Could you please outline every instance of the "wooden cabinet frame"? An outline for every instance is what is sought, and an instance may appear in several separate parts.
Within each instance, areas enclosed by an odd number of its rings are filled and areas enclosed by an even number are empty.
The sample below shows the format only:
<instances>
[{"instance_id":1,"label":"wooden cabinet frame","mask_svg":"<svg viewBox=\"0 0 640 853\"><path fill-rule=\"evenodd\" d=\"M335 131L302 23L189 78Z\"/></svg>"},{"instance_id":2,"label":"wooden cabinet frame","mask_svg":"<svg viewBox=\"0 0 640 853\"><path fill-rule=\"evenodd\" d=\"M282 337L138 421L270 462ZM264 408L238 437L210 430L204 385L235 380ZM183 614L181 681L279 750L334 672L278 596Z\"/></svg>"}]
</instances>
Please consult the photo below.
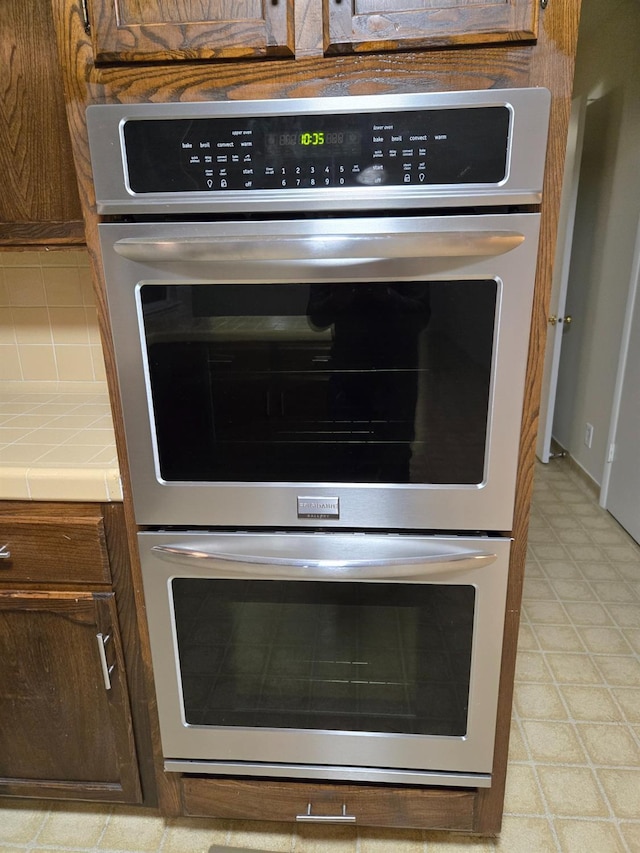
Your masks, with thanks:
<instances>
[{"instance_id":1,"label":"wooden cabinet frame","mask_svg":"<svg viewBox=\"0 0 640 853\"><path fill-rule=\"evenodd\" d=\"M377 788L373 798L375 814L368 813L368 823L462 830L488 836L500 831L505 784L515 664L535 454L535 445L547 312L550 291L580 6L579 0L552 0L542 13L537 42L439 50L324 57L322 45L314 45L311 36L296 60L272 62L220 62L213 68L202 63L147 66L143 75L137 67L96 68L77 0L52 0L59 48L65 71L67 104L93 270L125 490L125 503L145 684L151 698L154 694L136 543L136 527L130 495L122 419L99 254L98 227L85 121L86 104L280 98L382 93L546 86L552 92L551 121L541 218L541 230L524 405L508 591L492 788L465 790L460 796L446 788ZM216 813L233 801L233 817L260 818L295 813L302 788L290 788L276 780L232 780L190 777L164 772L155 708L151 703L149 711L153 760L160 806L165 815ZM296 18L313 32L311 5L307 0L298 0ZM256 797L278 804L269 815L255 812ZM338 793L321 785L312 787L333 803ZM365 803L367 786L352 786Z\"/></svg>"}]
</instances>

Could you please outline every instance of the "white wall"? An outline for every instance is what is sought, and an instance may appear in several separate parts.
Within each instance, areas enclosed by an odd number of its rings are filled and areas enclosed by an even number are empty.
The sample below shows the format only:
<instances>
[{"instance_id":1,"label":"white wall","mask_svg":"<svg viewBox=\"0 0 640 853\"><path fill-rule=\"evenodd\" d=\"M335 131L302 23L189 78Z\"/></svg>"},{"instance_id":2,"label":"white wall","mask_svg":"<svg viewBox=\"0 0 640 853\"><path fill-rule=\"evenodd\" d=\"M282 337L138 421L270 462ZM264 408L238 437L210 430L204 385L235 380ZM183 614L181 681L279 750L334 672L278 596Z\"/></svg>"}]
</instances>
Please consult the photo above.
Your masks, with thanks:
<instances>
[{"instance_id":1,"label":"white wall","mask_svg":"<svg viewBox=\"0 0 640 853\"><path fill-rule=\"evenodd\" d=\"M640 211L640 2L636 0L583 0L574 85L575 95L583 95L587 103L584 142L566 311L574 321L564 336L553 430L554 437L597 483L601 483L607 452L607 441L625 309L630 280L636 230ZM595 427L591 449L584 444L585 424L589 421Z\"/></svg>"}]
</instances>

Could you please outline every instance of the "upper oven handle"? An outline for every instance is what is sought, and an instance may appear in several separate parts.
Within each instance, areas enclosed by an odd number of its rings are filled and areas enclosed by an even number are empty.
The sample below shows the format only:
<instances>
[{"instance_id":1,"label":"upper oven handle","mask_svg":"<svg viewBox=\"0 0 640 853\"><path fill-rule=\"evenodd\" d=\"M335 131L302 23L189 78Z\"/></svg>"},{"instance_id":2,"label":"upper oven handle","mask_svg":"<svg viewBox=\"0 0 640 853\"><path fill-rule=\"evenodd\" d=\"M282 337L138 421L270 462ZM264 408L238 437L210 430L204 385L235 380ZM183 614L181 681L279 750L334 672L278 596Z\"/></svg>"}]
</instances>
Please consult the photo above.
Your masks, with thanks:
<instances>
[{"instance_id":1,"label":"upper oven handle","mask_svg":"<svg viewBox=\"0 0 640 853\"><path fill-rule=\"evenodd\" d=\"M209 236L179 238L151 239L132 237L120 239L114 245L114 252L130 260L143 262L210 261L255 261L259 262L291 260L306 261L351 259L355 258L370 259L487 256L501 255L519 246L526 238L521 232L507 230L495 231L460 231L354 234L274 235L256 237Z\"/></svg>"},{"instance_id":2,"label":"upper oven handle","mask_svg":"<svg viewBox=\"0 0 640 853\"><path fill-rule=\"evenodd\" d=\"M415 549L410 553L398 542L398 553L393 555L394 543L389 543L391 549L385 548L386 554L376 556L375 544L348 542L349 537L331 536L331 541L326 544L322 542L323 537L307 537L309 548L307 555L279 553L268 545L261 553L258 537L251 537L252 553L245 553L242 547L234 551L228 547L207 547L205 543L154 545L151 549L154 555L165 561L183 564L194 563L212 573L227 578L264 579L389 581L416 580L431 575L484 568L498 560L495 553L452 545L422 546L421 550ZM369 552L371 556L354 554L354 544ZM346 555L339 558L341 546ZM244 537L239 535L240 545Z\"/></svg>"}]
</instances>

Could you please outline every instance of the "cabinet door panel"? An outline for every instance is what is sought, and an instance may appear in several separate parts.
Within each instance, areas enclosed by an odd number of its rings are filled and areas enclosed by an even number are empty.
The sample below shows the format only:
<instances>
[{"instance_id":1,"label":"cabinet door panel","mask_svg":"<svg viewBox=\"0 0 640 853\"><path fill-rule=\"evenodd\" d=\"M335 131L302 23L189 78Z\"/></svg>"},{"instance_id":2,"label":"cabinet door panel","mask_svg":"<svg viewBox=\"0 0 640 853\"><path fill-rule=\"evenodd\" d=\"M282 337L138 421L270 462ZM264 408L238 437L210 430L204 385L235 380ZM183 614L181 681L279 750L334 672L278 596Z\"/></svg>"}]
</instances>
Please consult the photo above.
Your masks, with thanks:
<instances>
[{"instance_id":1,"label":"cabinet door panel","mask_svg":"<svg viewBox=\"0 0 640 853\"><path fill-rule=\"evenodd\" d=\"M62 83L50 5L39 0L1 0L0 5L0 67L2 107L0 111L0 245L84 243L82 218L65 109Z\"/></svg>"},{"instance_id":2,"label":"cabinet door panel","mask_svg":"<svg viewBox=\"0 0 640 853\"><path fill-rule=\"evenodd\" d=\"M266 56L292 56L294 48L293 19L293 0L187 0L177 3L167 0L89 0L89 13L93 46L96 62L120 62L246 58Z\"/></svg>"},{"instance_id":3,"label":"cabinet door panel","mask_svg":"<svg viewBox=\"0 0 640 853\"><path fill-rule=\"evenodd\" d=\"M538 7L536 0L502 0L496 3L489 0L351 0L322 0L325 4L325 54L438 47L453 45L485 44L494 42L531 40L536 38Z\"/></svg>"},{"instance_id":4,"label":"cabinet door panel","mask_svg":"<svg viewBox=\"0 0 640 853\"><path fill-rule=\"evenodd\" d=\"M1 592L0 597L0 793L31 794L40 782L57 789L60 796L82 796L84 789L92 789L92 798L131 802L141 801L128 698L113 594L28 592ZM103 644L104 657L98 645Z\"/></svg>"}]
</instances>

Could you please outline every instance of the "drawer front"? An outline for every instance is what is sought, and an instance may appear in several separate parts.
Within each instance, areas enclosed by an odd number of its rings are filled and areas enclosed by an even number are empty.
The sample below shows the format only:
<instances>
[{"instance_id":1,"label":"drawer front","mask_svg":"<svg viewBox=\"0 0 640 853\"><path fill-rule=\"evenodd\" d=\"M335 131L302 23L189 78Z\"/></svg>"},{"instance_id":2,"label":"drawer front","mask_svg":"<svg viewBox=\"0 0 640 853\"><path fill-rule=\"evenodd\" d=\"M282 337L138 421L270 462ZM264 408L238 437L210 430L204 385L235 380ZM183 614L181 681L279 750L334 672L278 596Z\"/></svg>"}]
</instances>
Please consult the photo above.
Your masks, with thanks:
<instances>
[{"instance_id":1,"label":"drawer front","mask_svg":"<svg viewBox=\"0 0 640 853\"><path fill-rule=\"evenodd\" d=\"M224 778L187 777L181 778L181 790L185 815L247 820L291 822L323 822L348 823L358 826L377 826L413 828L445 828L469 831L473 829L474 791L455 789L448 790L411 787L313 783L266 780L259 781Z\"/></svg>"},{"instance_id":2,"label":"drawer front","mask_svg":"<svg viewBox=\"0 0 640 853\"><path fill-rule=\"evenodd\" d=\"M101 516L90 517L46 518L0 518L0 581L27 583L83 584L88 583L106 584L111 582L103 521Z\"/></svg>"}]
</instances>

